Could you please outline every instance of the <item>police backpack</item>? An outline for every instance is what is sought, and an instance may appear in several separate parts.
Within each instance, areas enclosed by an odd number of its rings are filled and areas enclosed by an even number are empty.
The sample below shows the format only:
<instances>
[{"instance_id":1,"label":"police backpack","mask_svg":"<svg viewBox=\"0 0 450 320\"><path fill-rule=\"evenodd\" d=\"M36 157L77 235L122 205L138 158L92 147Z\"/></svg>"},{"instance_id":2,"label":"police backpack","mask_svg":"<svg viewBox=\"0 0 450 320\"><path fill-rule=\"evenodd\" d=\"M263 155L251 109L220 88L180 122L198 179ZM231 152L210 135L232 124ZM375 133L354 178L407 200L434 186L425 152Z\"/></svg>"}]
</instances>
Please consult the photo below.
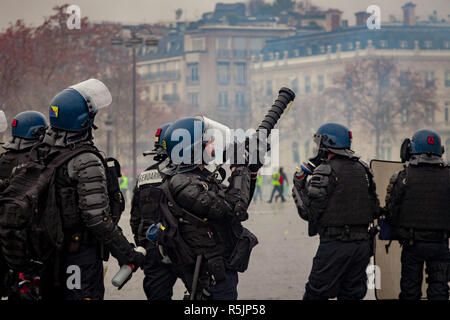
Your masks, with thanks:
<instances>
[{"instance_id":1,"label":"police backpack","mask_svg":"<svg viewBox=\"0 0 450 320\"><path fill-rule=\"evenodd\" d=\"M74 149L65 148L45 150L46 146L38 145L31 152L30 161L15 168L11 176L9 185L0 195L0 247L10 268L26 272L47 261L62 249L64 237L61 214L57 205L55 190L55 182L56 170L62 165L79 154L87 152L95 153L104 161L102 156L98 152L96 148L90 145L84 145ZM121 206L116 212L116 220L118 210L123 211ZM108 178L110 173L106 169Z\"/></svg>"}]
</instances>

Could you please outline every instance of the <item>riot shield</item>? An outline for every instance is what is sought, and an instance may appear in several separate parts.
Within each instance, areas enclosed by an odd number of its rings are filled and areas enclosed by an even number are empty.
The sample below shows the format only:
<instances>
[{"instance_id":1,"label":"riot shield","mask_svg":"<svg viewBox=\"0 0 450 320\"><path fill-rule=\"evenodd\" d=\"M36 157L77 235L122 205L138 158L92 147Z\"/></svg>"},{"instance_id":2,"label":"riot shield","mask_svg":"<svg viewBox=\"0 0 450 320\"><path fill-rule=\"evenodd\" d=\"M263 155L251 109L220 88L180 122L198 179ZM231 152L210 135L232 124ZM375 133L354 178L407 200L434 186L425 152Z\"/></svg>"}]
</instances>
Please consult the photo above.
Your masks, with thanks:
<instances>
[{"instance_id":1,"label":"riot shield","mask_svg":"<svg viewBox=\"0 0 450 320\"><path fill-rule=\"evenodd\" d=\"M383 300L398 299L400 292L401 266L401 248L398 242L394 240L389 244L389 240L380 240L378 235L375 242L375 248L374 263L376 267L375 277L377 285L375 288L375 296L377 300ZM384 208L387 189L391 176L395 173L403 169L403 164L400 162L377 160L371 160L370 165L373 172L376 185L377 194L380 201L380 206ZM425 278L424 276L423 289L425 284ZM423 294L427 291L422 289Z\"/></svg>"}]
</instances>

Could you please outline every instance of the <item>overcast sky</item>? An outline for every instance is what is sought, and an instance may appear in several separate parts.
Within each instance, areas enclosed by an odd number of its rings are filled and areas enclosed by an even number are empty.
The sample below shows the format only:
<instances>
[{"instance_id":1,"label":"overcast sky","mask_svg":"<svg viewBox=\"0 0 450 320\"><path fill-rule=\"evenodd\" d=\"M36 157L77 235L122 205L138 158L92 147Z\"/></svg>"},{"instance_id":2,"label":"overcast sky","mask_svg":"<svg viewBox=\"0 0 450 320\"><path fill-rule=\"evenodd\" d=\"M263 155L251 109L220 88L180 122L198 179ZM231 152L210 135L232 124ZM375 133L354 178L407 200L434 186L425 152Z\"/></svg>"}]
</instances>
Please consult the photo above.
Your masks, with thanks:
<instances>
[{"instance_id":1,"label":"overcast sky","mask_svg":"<svg viewBox=\"0 0 450 320\"><path fill-rule=\"evenodd\" d=\"M160 21L174 20L176 8L182 8L184 12L183 19L195 19L200 17L203 12L213 11L216 2L235 3L239 0L72 0L0 0L0 29L5 28L11 22L22 19L28 24L39 25L42 21L42 17L50 15L53 6L66 3L78 5L81 9L82 16L87 16L90 20L99 21L105 20L132 23L147 22L152 23ZM344 11L344 18L349 20L350 25L355 24L354 12L365 10L368 6L373 4L378 5L381 9L382 20L386 20L391 13L401 19L402 15L401 6L411 0L311 0L312 4L327 8L337 8ZM450 13L450 0L412 0L416 5L416 15L426 17L436 10L440 18L447 17Z\"/></svg>"}]
</instances>

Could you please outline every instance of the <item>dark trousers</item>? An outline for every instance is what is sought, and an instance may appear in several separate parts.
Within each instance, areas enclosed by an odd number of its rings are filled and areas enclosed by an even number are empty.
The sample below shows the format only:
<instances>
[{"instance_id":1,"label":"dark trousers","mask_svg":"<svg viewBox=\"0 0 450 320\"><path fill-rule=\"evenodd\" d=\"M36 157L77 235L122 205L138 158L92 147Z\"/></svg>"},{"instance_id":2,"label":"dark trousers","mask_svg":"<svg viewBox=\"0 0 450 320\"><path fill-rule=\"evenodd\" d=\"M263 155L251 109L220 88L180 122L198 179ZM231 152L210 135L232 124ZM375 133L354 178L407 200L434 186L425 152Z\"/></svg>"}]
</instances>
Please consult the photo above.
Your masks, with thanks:
<instances>
[{"instance_id":1,"label":"dark trousers","mask_svg":"<svg viewBox=\"0 0 450 320\"><path fill-rule=\"evenodd\" d=\"M401 292L399 298L406 300L419 300L422 295L423 269L426 263L427 284L428 282L427 295L428 300L449 300L449 288L448 284L450 272L450 252L447 241L443 242L421 242L417 241L412 245L405 244L402 249L401 261L402 265L401 276Z\"/></svg>"},{"instance_id":2,"label":"dark trousers","mask_svg":"<svg viewBox=\"0 0 450 320\"><path fill-rule=\"evenodd\" d=\"M237 300L238 296L237 287L239 279L238 278L238 273L234 271L227 270L225 274L225 279L224 279L209 287L209 291L211 295L210 300ZM187 289L191 292L193 277L193 268L189 268L184 271L182 278L185 285ZM202 290L198 287L198 291Z\"/></svg>"},{"instance_id":3,"label":"dark trousers","mask_svg":"<svg viewBox=\"0 0 450 320\"><path fill-rule=\"evenodd\" d=\"M158 248L154 246L147 246L147 253L144 266L144 275L143 288L148 300L171 300L173 295L173 287L180 274L173 268L171 264L166 264L162 263Z\"/></svg>"},{"instance_id":4,"label":"dark trousers","mask_svg":"<svg viewBox=\"0 0 450 320\"><path fill-rule=\"evenodd\" d=\"M103 300L105 292L103 274L103 261L99 254L98 245L82 245L77 253L65 253L61 258L61 262L50 264L46 267L41 277L42 298L46 300L82 300L86 299L99 300ZM70 271L73 265L79 267L80 287L69 288L68 283L74 284L73 278L78 272ZM59 279L59 283L55 283L55 274L59 274L56 278ZM54 267L59 264L59 268Z\"/></svg>"},{"instance_id":5,"label":"dark trousers","mask_svg":"<svg viewBox=\"0 0 450 320\"><path fill-rule=\"evenodd\" d=\"M7 296L7 290L6 286L7 280L7 274L8 268L3 256L0 253L0 298L6 296Z\"/></svg>"},{"instance_id":6,"label":"dark trousers","mask_svg":"<svg viewBox=\"0 0 450 320\"><path fill-rule=\"evenodd\" d=\"M281 196L282 202L285 202L285 199L283 195L283 186L281 185L275 185L273 188L271 196L269 202L272 202L273 197L275 194L275 192L277 192L280 194L277 196Z\"/></svg>"},{"instance_id":7,"label":"dark trousers","mask_svg":"<svg viewBox=\"0 0 450 320\"><path fill-rule=\"evenodd\" d=\"M325 300L336 297L340 300L358 300L363 299L367 291L367 278L366 269L370 259L370 246L368 241L354 241L350 242L334 241L328 242L321 242L314 258L312 268L305 290L304 300Z\"/></svg>"}]
</instances>

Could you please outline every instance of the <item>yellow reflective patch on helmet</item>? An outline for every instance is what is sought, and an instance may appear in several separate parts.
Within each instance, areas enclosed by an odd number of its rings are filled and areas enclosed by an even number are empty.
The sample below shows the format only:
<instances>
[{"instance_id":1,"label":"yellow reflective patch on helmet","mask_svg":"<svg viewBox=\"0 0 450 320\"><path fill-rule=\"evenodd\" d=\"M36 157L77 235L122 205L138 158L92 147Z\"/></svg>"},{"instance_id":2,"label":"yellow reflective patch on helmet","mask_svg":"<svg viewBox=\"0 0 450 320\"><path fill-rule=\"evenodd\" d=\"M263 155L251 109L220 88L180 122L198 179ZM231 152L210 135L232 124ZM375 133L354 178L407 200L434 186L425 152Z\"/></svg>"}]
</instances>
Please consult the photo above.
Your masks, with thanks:
<instances>
[{"instance_id":1,"label":"yellow reflective patch on helmet","mask_svg":"<svg viewBox=\"0 0 450 320\"><path fill-rule=\"evenodd\" d=\"M59 110L57 106L51 106L50 109L50 117L52 117L57 118L58 116Z\"/></svg>"},{"instance_id":2,"label":"yellow reflective patch on helmet","mask_svg":"<svg viewBox=\"0 0 450 320\"><path fill-rule=\"evenodd\" d=\"M165 142L164 138L162 141L163 147L166 151L167 149L166 140Z\"/></svg>"}]
</instances>

